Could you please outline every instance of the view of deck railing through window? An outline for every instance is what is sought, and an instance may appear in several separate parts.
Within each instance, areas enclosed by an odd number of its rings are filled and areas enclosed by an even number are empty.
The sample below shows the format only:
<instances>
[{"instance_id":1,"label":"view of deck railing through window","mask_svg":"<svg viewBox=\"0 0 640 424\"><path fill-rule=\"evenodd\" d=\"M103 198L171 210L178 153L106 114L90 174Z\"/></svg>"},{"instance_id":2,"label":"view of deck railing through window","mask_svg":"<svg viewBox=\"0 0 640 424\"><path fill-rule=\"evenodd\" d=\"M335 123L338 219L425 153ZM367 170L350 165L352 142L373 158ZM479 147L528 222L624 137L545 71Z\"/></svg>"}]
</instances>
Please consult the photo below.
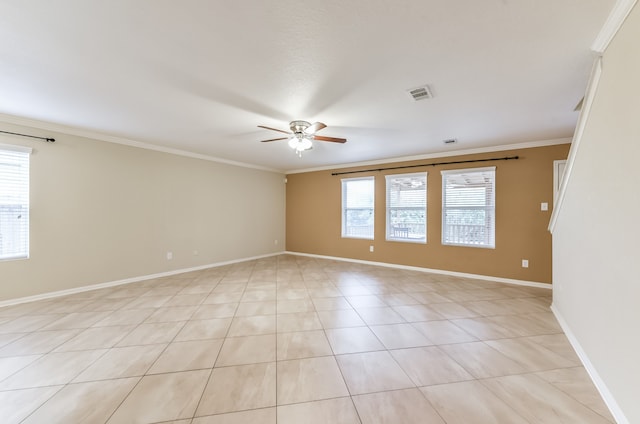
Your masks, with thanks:
<instances>
[{"instance_id":1,"label":"view of deck railing through window","mask_svg":"<svg viewBox=\"0 0 640 424\"><path fill-rule=\"evenodd\" d=\"M386 208L387 212L386 231L386 240L426 243L426 214L427 192L427 172L419 173L386 175Z\"/></svg>"},{"instance_id":2,"label":"view of deck railing through window","mask_svg":"<svg viewBox=\"0 0 640 424\"><path fill-rule=\"evenodd\" d=\"M441 171L443 180L442 244L495 248L495 167Z\"/></svg>"},{"instance_id":3,"label":"view of deck railing through window","mask_svg":"<svg viewBox=\"0 0 640 424\"><path fill-rule=\"evenodd\" d=\"M370 239L374 239L374 204L375 192L374 194L375 182L374 177L367 177L363 178L342 179L342 237L348 237Z\"/></svg>"}]
</instances>

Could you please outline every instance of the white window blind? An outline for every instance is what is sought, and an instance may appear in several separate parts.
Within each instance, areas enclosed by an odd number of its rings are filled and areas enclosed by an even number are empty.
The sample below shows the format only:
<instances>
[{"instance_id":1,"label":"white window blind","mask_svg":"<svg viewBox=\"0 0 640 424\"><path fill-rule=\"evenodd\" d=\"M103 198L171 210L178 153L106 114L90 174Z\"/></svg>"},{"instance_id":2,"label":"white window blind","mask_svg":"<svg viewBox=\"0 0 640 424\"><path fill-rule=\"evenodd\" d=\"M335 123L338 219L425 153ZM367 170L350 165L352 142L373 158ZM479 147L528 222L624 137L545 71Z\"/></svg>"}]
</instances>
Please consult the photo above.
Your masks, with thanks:
<instances>
[{"instance_id":1,"label":"white window blind","mask_svg":"<svg viewBox=\"0 0 640 424\"><path fill-rule=\"evenodd\" d=\"M0 145L0 259L14 259L27 258L29 254L29 157L31 149L15 146L8 146Z\"/></svg>"},{"instance_id":2,"label":"white window blind","mask_svg":"<svg viewBox=\"0 0 640 424\"><path fill-rule=\"evenodd\" d=\"M442 243L446 245L458 245L491 248L495 248L495 167L441 171L443 180Z\"/></svg>"},{"instance_id":3,"label":"white window blind","mask_svg":"<svg viewBox=\"0 0 640 424\"><path fill-rule=\"evenodd\" d=\"M386 240L416 242L426 243L426 216L427 194L427 172L418 173L390 175L386 175Z\"/></svg>"},{"instance_id":4,"label":"white window blind","mask_svg":"<svg viewBox=\"0 0 640 424\"><path fill-rule=\"evenodd\" d=\"M374 177L342 179L342 237L348 237L370 239L374 239L374 192L375 184Z\"/></svg>"}]
</instances>

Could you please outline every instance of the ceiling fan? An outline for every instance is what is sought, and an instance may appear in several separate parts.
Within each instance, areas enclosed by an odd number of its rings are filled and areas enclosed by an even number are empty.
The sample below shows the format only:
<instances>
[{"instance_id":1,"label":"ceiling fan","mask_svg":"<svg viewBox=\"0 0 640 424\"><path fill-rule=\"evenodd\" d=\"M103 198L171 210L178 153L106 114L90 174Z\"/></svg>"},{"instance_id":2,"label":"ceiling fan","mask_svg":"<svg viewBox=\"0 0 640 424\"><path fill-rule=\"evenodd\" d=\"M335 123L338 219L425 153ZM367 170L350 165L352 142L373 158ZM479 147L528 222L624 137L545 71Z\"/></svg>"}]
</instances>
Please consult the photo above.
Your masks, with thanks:
<instances>
[{"instance_id":1,"label":"ceiling fan","mask_svg":"<svg viewBox=\"0 0 640 424\"><path fill-rule=\"evenodd\" d=\"M260 125L258 127L283 133L288 135L287 137L283 137L265 140L261 142L268 142L289 139L288 145L295 150L297 154L301 157L303 151L308 150L312 148L312 140L340 143L345 143L347 140L343 138L328 137L315 135L317 131L324 129L326 126L324 123L318 122L311 124L307 121L295 120L290 123L290 131L286 131L278 129Z\"/></svg>"}]
</instances>

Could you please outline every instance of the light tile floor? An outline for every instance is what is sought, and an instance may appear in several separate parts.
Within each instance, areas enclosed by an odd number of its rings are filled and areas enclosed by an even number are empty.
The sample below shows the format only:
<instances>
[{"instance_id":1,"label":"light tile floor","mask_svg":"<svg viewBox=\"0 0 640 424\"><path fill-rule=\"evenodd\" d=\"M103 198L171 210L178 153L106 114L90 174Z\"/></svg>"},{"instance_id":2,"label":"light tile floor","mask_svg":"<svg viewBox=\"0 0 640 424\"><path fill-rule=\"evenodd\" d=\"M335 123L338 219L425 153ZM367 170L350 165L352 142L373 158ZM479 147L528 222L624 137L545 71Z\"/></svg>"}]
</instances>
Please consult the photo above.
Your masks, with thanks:
<instances>
[{"instance_id":1,"label":"light tile floor","mask_svg":"<svg viewBox=\"0 0 640 424\"><path fill-rule=\"evenodd\" d=\"M251 424L490 423L612 423L613 419L549 309L551 290L319 259L285 255L8 307L0 308L0 423L110 423Z\"/></svg>"}]
</instances>

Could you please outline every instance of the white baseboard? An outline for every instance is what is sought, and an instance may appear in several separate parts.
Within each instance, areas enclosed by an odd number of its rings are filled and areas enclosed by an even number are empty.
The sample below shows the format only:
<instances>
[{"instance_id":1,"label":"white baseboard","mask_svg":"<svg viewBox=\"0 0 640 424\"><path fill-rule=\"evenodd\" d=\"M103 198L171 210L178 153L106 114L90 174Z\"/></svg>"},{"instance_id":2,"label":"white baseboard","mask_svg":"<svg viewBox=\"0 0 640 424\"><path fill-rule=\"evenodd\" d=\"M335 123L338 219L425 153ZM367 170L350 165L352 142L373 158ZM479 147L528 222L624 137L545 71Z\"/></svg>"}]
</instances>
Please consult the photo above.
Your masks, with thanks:
<instances>
[{"instance_id":1,"label":"white baseboard","mask_svg":"<svg viewBox=\"0 0 640 424\"><path fill-rule=\"evenodd\" d=\"M69 289L51 292L25 297L0 301L0 307L7 306L48 299L73 294L121 285L157 278L165 277L184 273L218 267L226 265L260 259L284 254L284 251L256 256L237 259L209 264L188 268L174 270L147 275L133 277L120 280L96 284Z\"/></svg>"},{"instance_id":2,"label":"white baseboard","mask_svg":"<svg viewBox=\"0 0 640 424\"><path fill-rule=\"evenodd\" d=\"M2 301L0 301L0 307L15 305L30 302L49 299L79 293L152 279L170 276L178 274L212 268L237 263L260 259L285 254L356 263L385 267L441 274L460 277L471 278L504 283L548 289L551 289L551 284L543 283L466 273L410 266L380 262L369 261L338 257L286 251L281 251L274 253L237 259L203 265L195 267L179 269L160 273L139 276L108 282L79 287Z\"/></svg>"},{"instance_id":3,"label":"white baseboard","mask_svg":"<svg viewBox=\"0 0 640 424\"><path fill-rule=\"evenodd\" d=\"M613 396L589 359L586 353L580 344L566 321L562 315L557 309L553 303L551 309L564 332L594 384L617 423L622 424L629 424L630 422L626 417Z\"/></svg>"},{"instance_id":4,"label":"white baseboard","mask_svg":"<svg viewBox=\"0 0 640 424\"><path fill-rule=\"evenodd\" d=\"M285 254L340 261L357 263L370 265L409 270L428 273L434 273L459 277L470 278L502 283L534 287L547 289L551 289L552 285L548 283L536 282L504 278L500 277L482 275L435 269L380 262L362 260L305 253L286 251Z\"/></svg>"}]
</instances>

